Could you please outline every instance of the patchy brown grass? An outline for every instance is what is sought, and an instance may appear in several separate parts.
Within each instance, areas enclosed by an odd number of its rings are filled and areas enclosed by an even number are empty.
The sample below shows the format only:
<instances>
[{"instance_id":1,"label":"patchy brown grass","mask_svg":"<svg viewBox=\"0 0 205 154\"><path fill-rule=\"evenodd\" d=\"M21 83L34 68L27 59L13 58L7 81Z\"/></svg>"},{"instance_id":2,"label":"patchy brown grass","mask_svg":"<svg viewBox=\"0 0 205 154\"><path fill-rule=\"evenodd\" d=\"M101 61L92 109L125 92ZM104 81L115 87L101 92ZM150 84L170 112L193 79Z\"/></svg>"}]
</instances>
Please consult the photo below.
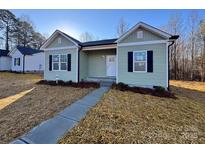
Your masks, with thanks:
<instances>
[{"instance_id":1,"label":"patchy brown grass","mask_svg":"<svg viewBox=\"0 0 205 154\"><path fill-rule=\"evenodd\" d=\"M190 81L173 80L171 80L170 83L171 86L175 86L179 88L184 88L188 89L193 90L204 92L205 92L205 82Z\"/></svg>"},{"instance_id":2,"label":"patchy brown grass","mask_svg":"<svg viewBox=\"0 0 205 154\"><path fill-rule=\"evenodd\" d=\"M93 89L91 88L83 89L79 88L65 87L60 86L38 85L32 80L40 81L31 75L31 82L28 76L24 77L24 75L20 74L14 74L14 76L19 77L16 81L12 73L12 79L15 84L23 87L24 82L25 80L25 84L29 83L29 87L33 87L33 90L29 91L23 91L15 93L12 87L8 88L8 93L14 93L16 94L0 99L0 105L1 107L1 103L4 103L4 107L0 111L0 143L8 143L15 138L20 136L29 131L30 129L39 124L43 121L48 119L52 117L76 100L80 98L85 95ZM11 81L8 78L7 82L9 85ZM10 99L15 97L16 100ZM11 75L6 76L9 78ZM2 84L1 86L2 90L3 88ZM25 94L24 92L29 92ZM9 103L5 105L5 103Z\"/></svg>"},{"instance_id":3,"label":"patchy brown grass","mask_svg":"<svg viewBox=\"0 0 205 154\"><path fill-rule=\"evenodd\" d=\"M191 81L179 81L173 80L170 82L171 88L171 90L177 94L191 99L196 101L199 102L203 103L205 106L205 83L201 82Z\"/></svg>"},{"instance_id":4,"label":"patchy brown grass","mask_svg":"<svg viewBox=\"0 0 205 154\"><path fill-rule=\"evenodd\" d=\"M58 142L61 143L201 143L205 144L205 105L196 99L187 97L182 93L178 93L179 88L182 92L185 89L180 86L177 91L172 86L172 91L176 93L177 99L170 99L141 94L130 92L124 92L116 90L111 90L105 94L101 101L90 111L84 120L83 120ZM199 89L203 89L198 82Z\"/></svg>"},{"instance_id":5,"label":"patchy brown grass","mask_svg":"<svg viewBox=\"0 0 205 154\"><path fill-rule=\"evenodd\" d=\"M35 83L41 80L42 79L42 75L38 74L22 74L12 73L4 72L0 72L0 98L8 97L9 96L14 95L25 90L28 90L32 88L34 83Z\"/></svg>"}]
</instances>

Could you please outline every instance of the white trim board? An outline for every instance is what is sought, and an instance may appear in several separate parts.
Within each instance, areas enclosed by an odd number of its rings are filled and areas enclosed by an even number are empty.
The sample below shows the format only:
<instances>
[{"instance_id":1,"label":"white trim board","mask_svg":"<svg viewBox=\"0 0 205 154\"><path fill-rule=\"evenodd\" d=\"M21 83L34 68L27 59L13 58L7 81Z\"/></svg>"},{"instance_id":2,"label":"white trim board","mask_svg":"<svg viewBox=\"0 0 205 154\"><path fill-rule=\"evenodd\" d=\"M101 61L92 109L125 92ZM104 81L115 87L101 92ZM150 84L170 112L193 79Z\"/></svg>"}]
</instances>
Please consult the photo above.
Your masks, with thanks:
<instances>
[{"instance_id":1,"label":"white trim board","mask_svg":"<svg viewBox=\"0 0 205 154\"><path fill-rule=\"evenodd\" d=\"M117 45L118 47L127 46L143 45L153 44L157 44L166 43L169 41L167 40L157 40L153 41L148 41L138 42L124 43L118 43Z\"/></svg>"},{"instance_id":2,"label":"white trim board","mask_svg":"<svg viewBox=\"0 0 205 154\"><path fill-rule=\"evenodd\" d=\"M147 51L149 50L139 50L137 51L133 51L133 72L138 73L147 73ZM141 62L145 62L145 71L135 71L135 64L134 66L135 62L139 62L141 61L136 61L135 58L135 53L139 53L137 52L146 52L146 60Z\"/></svg>"},{"instance_id":3,"label":"white trim board","mask_svg":"<svg viewBox=\"0 0 205 154\"><path fill-rule=\"evenodd\" d=\"M74 49L78 47L75 46L67 46L63 47L59 47L53 48L47 48L43 50L45 51L50 51L59 50L70 49Z\"/></svg>"}]
</instances>

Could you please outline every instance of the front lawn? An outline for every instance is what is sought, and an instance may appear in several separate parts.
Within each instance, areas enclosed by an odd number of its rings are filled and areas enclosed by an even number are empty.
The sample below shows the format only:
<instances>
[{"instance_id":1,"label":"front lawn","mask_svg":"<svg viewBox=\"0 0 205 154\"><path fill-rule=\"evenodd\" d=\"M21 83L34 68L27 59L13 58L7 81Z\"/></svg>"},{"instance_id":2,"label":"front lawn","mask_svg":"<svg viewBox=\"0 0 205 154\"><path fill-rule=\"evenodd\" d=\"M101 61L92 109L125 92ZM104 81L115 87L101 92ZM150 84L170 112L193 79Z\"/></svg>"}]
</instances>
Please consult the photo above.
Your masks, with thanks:
<instances>
[{"instance_id":1,"label":"front lawn","mask_svg":"<svg viewBox=\"0 0 205 154\"><path fill-rule=\"evenodd\" d=\"M181 86L177 85L176 82L171 82L172 86L172 90L176 95L177 99L167 98L163 98L130 92L124 92L116 90L111 90L105 94L101 101L90 111L84 120L83 120L60 140L59 143L205 143L205 102L193 96L199 94L204 94L200 97L204 97L205 93L202 89L204 88L204 84L198 83L195 82L195 90L187 87L188 82L184 82ZM193 91L192 96L187 97L187 91Z\"/></svg>"},{"instance_id":2,"label":"front lawn","mask_svg":"<svg viewBox=\"0 0 205 154\"><path fill-rule=\"evenodd\" d=\"M8 143L14 139L22 135L43 121L48 119L52 117L69 105L76 100L82 97L92 90L94 88L79 88L56 86L44 85L34 84L42 78L36 78L36 75L26 74L0 73L1 78L0 83L4 82L0 87L1 91L0 92L0 96L3 98L0 98L0 143ZM21 88L17 89L17 84Z\"/></svg>"}]
</instances>

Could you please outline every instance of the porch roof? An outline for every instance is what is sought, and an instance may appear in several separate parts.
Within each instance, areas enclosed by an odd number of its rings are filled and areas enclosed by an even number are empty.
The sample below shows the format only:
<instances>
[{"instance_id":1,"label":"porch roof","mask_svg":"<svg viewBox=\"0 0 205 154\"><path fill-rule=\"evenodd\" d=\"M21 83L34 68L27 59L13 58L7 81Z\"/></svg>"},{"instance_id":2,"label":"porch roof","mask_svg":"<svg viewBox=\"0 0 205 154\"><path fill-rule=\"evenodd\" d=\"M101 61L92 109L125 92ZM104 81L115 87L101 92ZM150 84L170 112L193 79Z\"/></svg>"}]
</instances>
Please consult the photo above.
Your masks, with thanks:
<instances>
[{"instance_id":1,"label":"porch roof","mask_svg":"<svg viewBox=\"0 0 205 154\"><path fill-rule=\"evenodd\" d=\"M105 40L91 41L82 43L82 46L85 47L92 46L105 45L116 44L116 42L114 42L118 39L103 39Z\"/></svg>"}]
</instances>

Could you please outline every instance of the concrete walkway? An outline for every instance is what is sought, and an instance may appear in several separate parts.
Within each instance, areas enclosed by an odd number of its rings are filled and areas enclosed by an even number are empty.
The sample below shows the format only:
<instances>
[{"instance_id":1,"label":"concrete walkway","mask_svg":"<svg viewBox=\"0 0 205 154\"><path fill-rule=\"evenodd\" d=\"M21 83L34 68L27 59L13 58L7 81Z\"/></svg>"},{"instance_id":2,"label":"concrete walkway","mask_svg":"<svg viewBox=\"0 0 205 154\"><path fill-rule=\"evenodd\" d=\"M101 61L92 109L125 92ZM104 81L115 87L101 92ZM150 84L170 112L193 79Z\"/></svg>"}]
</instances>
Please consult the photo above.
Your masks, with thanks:
<instances>
[{"instance_id":1,"label":"concrete walkway","mask_svg":"<svg viewBox=\"0 0 205 154\"><path fill-rule=\"evenodd\" d=\"M73 103L58 114L54 117L48 120L43 122L37 126L21 137L11 142L11 144L54 144L67 132L77 124L83 118L84 118L87 112L91 107L95 106L100 99L103 95L103 94L109 90L109 87L102 87L100 88L95 90L90 93L81 99Z\"/></svg>"}]
</instances>

